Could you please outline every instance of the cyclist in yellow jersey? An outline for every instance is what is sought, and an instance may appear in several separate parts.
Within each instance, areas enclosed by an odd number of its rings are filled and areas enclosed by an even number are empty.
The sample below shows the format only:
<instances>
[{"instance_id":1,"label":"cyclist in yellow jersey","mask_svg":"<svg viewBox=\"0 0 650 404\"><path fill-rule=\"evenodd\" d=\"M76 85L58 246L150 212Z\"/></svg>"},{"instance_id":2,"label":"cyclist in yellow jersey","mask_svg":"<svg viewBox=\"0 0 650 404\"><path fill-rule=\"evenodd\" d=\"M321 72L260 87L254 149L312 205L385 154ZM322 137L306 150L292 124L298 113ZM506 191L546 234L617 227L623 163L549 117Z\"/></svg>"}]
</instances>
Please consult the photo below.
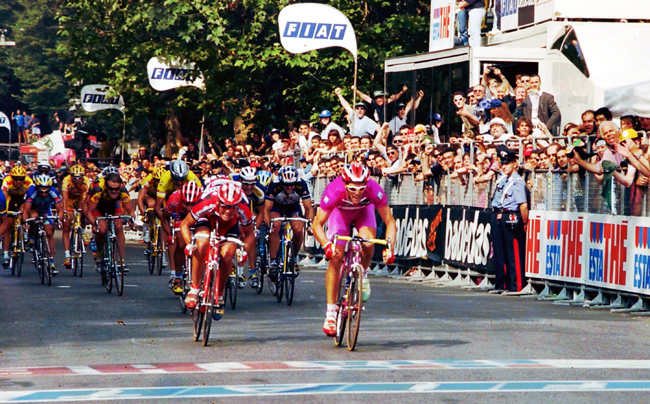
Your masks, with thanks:
<instances>
[{"instance_id":1,"label":"cyclist in yellow jersey","mask_svg":"<svg viewBox=\"0 0 650 404\"><path fill-rule=\"evenodd\" d=\"M164 167L160 166L154 169L152 173L142 180L141 185L141 189L138 195L137 204L138 208L142 214L144 223L150 223L154 218L154 210L158 186L161 178L166 171ZM144 234L143 238L145 243L150 242L149 226L144 226ZM153 209L147 213L147 208Z\"/></svg>"},{"instance_id":2,"label":"cyclist in yellow jersey","mask_svg":"<svg viewBox=\"0 0 650 404\"><path fill-rule=\"evenodd\" d=\"M19 211L24 203L24 198L29 188L34 182L28 175L24 167L20 166L15 166L11 171L9 176L5 177L2 183L2 192L7 203L8 211L11 212ZM11 237L10 232L13 227L15 218L11 217L5 216L4 223L6 231L2 232L4 234L3 243L3 266L6 268L9 264L9 254L8 250Z\"/></svg>"},{"instance_id":3,"label":"cyclist in yellow jersey","mask_svg":"<svg viewBox=\"0 0 650 404\"><path fill-rule=\"evenodd\" d=\"M65 213L62 229L62 239L65 251L64 265L67 269L71 269L71 259L69 250L71 223L75 207L79 208L85 213L86 200L91 186L91 182L89 178L85 177L85 170L81 165L76 165L70 168L70 175L64 178L61 189L63 206Z\"/></svg>"},{"instance_id":4,"label":"cyclist in yellow jersey","mask_svg":"<svg viewBox=\"0 0 650 404\"><path fill-rule=\"evenodd\" d=\"M174 160L169 165L169 171L166 171L161 177L157 190L156 202L154 208L155 214L161 221L164 220L163 211L163 205L167 198L174 192L181 189L187 182L194 181L197 185L202 186L199 178L194 173L190 171L188 166L183 160ZM161 235L164 239L169 241L168 238L169 234L163 229ZM164 266L166 263L166 257L163 261Z\"/></svg>"}]
</instances>

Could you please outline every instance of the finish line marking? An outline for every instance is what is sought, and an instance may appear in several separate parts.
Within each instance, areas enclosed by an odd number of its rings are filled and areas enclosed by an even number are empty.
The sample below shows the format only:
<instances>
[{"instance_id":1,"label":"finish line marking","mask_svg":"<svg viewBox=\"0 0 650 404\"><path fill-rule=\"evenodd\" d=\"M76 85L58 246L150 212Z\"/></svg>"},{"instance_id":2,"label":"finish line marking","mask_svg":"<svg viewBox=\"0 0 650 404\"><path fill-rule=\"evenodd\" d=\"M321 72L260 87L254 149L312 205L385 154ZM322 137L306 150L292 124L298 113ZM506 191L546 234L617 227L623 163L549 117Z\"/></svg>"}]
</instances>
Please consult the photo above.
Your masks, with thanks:
<instances>
[{"instance_id":1,"label":"finish line marking","mask_svg":"<svg viewBox=\"0 0 650 404\"><path fill-rule=\"evenodd\" d=\"M145 364L128 364L81 366L14 367L0 368L0 376L11 376L15 377L56 375L79 376L98 375L168 373L223 373L285 371L360 371L383 370L447 370L470 369L511 369L532 368L565 369L569 368L590 369L650 369L650 360L570 360L550 359L548 360L410 360L376 361L296 361L274 362L229 362L195 363Z\"/></svg>"},{"instance_id":2,"label":"finish line marking","mask_svg":"<svg viewBox=\"0 0 650 404\"><path fill-rule=\"evenodd\" d=\"M133 400L175 398L275 396L300 395L347 394L448 393L490 393L529 392L588 392L611 391L650 391L650 381L608 381L592 380L590 381L515 381L481 382L420 382L398 383L355 383L303 384L194 386L139 388L116 388L53 390L13 391L0 392L0 403L55 402L109 400Z\"/></svg>"}]
</instances>

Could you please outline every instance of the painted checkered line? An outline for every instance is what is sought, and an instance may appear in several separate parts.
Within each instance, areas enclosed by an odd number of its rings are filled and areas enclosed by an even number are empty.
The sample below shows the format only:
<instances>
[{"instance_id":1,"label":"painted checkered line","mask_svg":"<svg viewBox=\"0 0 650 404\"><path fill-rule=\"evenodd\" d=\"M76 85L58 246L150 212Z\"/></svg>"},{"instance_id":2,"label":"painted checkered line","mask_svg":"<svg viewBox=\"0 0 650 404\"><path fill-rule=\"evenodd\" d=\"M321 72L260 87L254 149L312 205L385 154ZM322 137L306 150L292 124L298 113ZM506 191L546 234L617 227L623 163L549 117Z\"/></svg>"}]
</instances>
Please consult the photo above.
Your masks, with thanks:
<instances>
[{"instance_id":1,"label":"painted checkered line","mask_svg":"<svg viewBox=\"0 0 650 404\"><path fill-rule=\"evenodd\" d=\"M90 389L12 391L0 392L0 403L58 402L75 401L118 400L138 400L172 398L231 397L311 395L358 394L395 394L476 393L553 392L646 391L650 391L650 381L612 381L591 380L587 381L500 381L478 382L412 382L390 383L330 383L316 384L312 383L296 384L261 385L156 387L150 388L112 388Z\"/></svg>"},{"instance_id":2,"label":"painted checkered line","mask_svg":"<svg viewBox=\"0 0 650 404\"><path fill-rule=\"evenodd\" d=\"M560 369L572 368L589 369L650 369L650 360L570 360L550 359L548 360L404 360L382 361L297 361L275 362L229 362L195 363L144 364L99 365L87 366L14 367L0 368L0 376L7 377L60 375L76 376L124 374L181 373L223 373L277 371L314 371L393 370L422 370L485 369L555 368Z\"/></svg>"}]
</instances>

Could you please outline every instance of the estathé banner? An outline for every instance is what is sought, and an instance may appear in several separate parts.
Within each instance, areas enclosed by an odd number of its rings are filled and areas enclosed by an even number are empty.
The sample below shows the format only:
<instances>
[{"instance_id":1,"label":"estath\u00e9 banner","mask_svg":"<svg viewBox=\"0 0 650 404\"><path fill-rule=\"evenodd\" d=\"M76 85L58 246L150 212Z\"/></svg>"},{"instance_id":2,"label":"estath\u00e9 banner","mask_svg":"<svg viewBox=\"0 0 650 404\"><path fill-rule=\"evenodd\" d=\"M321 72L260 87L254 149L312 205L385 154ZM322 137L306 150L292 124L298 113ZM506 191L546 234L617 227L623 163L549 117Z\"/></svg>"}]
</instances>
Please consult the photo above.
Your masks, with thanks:
<instances>
[{"instance_id":1,"label":"estath\u00e9 banner","mask_svg":"<svg viewBox=\"0 0 650 404\"><path fill-rule=\"evenodd\" d=\"M291 53L301 53L329 47L341 47L350 51L357 60L357 43L355 34L351 24L347 17L336 8L323 4L311 3L292 4L281 10L278 20L282 46Z\"/></svg>"},{"instance_id":2,"label":"estath\u00e9 banner","mask_svg":"<svg viewBox=\"0 0 650 404\"><path fill-rule=\"evenodd\" d=\"M81 91L81 103L84 110L89 112L93 112L108 109L117 109L124 112L125 107L123 97L120 95L108 95L112 92L110 86L99 84L85 85Z\"/></svg>"},{"instance_id":3,"label":"estath\u00e9 banner","mask_svg":"<svg viewBox=\"0 0 650 404\"><path fill-rule=\"evenodd\" d=\"M196 69L194 63L188 62L183 62L177 59L171 59L159 57L155 57L150 59L147 65L148 77L150 85L157 91L165 91L181 87L191 87L204 88L204 78L200 70Z\"/></svg>"}]
</instances>

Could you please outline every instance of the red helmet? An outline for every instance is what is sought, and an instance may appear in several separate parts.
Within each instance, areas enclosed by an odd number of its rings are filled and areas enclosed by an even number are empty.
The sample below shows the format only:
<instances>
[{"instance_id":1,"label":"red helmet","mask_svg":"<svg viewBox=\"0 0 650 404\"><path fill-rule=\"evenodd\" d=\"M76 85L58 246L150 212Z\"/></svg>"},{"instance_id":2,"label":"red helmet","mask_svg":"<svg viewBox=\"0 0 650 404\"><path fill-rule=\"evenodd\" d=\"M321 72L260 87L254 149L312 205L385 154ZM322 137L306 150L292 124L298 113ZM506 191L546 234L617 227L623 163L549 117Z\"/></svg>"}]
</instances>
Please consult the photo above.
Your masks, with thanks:
<instances>
[{"instance_id":1,"label":"red helmet","mask_svg":"<svg viewBox=\"0 0 650 404\"><path fill-rule=\"evenodd\" d=\"M184 184L181 190L181 199L185 202L191 204L196 202L200 199L202 191L202 187L193 181L189 181L188 183Z\"/></svg>"},{"instance_id":2,"label":"red helmet","mask_svg":"<svg viewBox=\"0 0 650 404\"><path fill-rule=\"evenodd\" d=\"M366 166L361 164L357 162L353 162L353 163L346 165L342 173L342 177L345 182L367 182L370 176L369 170Z\"/></svg>"},{"instance_id":3,"label":"red helmet","mask_svg":"<svg viewBox=\"0 0 650 404\"><path fill-rule=\"evenodd\" d=\"M233 181L228 181L230 182L220 185L217 191L217 196L220 202L226 205L236 205L241 201L242 197L242 191L241 186L237 183Z\"/></svg>"}]
</instances>

